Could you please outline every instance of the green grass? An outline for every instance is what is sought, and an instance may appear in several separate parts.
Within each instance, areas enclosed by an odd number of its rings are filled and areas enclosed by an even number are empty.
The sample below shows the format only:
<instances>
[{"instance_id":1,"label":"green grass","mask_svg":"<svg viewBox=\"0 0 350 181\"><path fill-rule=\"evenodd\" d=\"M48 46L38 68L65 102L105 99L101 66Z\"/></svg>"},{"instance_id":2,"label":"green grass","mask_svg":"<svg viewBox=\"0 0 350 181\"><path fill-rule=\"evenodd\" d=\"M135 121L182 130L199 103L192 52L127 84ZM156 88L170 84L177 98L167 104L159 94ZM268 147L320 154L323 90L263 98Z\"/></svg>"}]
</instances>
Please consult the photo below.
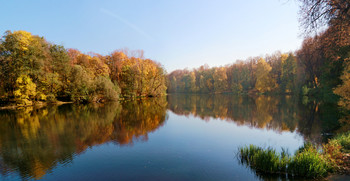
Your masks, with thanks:
<instances>
[{"instance_id":1,"label":"green grass","mask_svg":"<svg viewBox=\"0 0 350 181\"><path fill-rule=\"evenodd\" d=\"M275 150L271 148L264 149L253 145L248 146L239 148L239 156L241 163L245 164L254 170L259 173L272 174L287 174L293 176L297 176L309 178L323 177L333 170L332 164L328 161L326 157L321 154L315 147L309 144L305 144L303 148L299 149L294 156L290 156L283 148L281 153L279 153Z\"/></svg>"},{"instance_id":2,"label":"green grass","mask_svg":"<svg viewBox=\"0 0 350 181\"><path fill-rule=\"evenodd\" d=\"M285 172L287 167L286 166L290 159L287 153L285 152L282 154L277 153L274 149L271 148L265 149L252 145L248 146L239 148L239 153L241 160L241 162L247 164L258 171L259 172L263 172L274 173L276 174Z\"/></svg>"}]
</instances>

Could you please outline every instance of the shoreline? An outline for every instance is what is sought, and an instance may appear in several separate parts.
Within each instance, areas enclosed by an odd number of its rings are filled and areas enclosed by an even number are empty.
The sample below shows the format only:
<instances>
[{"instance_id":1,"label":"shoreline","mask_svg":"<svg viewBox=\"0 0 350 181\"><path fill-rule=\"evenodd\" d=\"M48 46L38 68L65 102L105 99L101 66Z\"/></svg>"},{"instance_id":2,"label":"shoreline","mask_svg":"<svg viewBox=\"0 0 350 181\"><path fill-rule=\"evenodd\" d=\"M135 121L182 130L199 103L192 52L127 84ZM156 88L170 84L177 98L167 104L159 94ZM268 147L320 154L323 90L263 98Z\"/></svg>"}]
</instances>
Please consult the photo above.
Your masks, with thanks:
<instances>
[{"instance_id":1,"label":"shoreline","mask_svg":"<svg viewBox=\"0 0 350 181\"><path fill-rule=\"evenodd\" d=\"M37 108L42 108L49 105L53 105L58 106L66 104L72 104L75 102L66 102L62 101L58 101L56 102L49 103L43 102L37 102L36 104L24 106L10 105L6 105L0 106L0 110L15 110L17 109L30 107Z\"/></svg>"}]
</instances>

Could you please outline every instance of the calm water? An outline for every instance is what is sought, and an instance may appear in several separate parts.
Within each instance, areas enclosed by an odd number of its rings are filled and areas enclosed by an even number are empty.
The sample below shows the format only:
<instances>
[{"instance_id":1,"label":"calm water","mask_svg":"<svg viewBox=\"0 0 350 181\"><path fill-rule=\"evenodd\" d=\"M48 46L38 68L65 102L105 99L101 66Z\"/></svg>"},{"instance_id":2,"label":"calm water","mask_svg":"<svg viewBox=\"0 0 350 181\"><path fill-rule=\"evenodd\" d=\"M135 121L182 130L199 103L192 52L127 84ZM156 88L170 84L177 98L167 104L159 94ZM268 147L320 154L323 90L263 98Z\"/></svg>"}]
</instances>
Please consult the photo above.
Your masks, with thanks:
<instances>
[{"instance_id":1,"label":"calm water","mask_svg":"<svg viewBox=\"0 0 350 181\"><path fill-rule=\"evenodd\" d=\"M245 166L240 164L235 155L238 147L249 144L254 144L266 147L270 146L277 149L286 148L292 153L307 140L318 143L327 138L326 136L342 130L338 121L339 115L334 105L319 102L295 99L291 97L239 97L227 95L172 95L165 98L160 98L120 103L81 105L68 105L56 106L39 109L28 108L16 111L0 111L0 180L29 180L33 179L52 180L258 180L263 178L273 180L282 178L275 178L259 176Z\"/></svg>"}]
</instances>

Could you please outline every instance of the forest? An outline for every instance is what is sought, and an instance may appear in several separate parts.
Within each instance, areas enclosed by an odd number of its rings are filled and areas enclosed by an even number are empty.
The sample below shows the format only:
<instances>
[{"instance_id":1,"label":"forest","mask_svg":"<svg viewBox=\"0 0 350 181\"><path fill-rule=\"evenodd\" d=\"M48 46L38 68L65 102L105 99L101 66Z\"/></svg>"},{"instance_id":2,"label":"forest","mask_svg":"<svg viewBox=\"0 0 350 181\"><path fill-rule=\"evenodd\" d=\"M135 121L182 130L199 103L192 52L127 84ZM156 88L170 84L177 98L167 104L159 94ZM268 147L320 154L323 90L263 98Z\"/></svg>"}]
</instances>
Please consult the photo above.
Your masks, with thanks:
<instances>
[{"instance_id":1,"label":"forest","mask_svg":"<svg viewBox=\"0 0 350 181\"><path fill-rule=\"evenodd\" d=\"M94 53L85 54L75 49L67 49L60 45L50 43L42 37L34 35L25 31L7 31L2 37L0 41L0 100L4 103L13 103L19 106L27 106L42 102L70 101L75 102L99 102L137 97L154 96L159 96L166 93L165 80L166 82L166 73L163 67L158 63L152 60L143 58L143 52L139 51L117 50L108 55L102 55Z\"/></svg>"}]
</instances>

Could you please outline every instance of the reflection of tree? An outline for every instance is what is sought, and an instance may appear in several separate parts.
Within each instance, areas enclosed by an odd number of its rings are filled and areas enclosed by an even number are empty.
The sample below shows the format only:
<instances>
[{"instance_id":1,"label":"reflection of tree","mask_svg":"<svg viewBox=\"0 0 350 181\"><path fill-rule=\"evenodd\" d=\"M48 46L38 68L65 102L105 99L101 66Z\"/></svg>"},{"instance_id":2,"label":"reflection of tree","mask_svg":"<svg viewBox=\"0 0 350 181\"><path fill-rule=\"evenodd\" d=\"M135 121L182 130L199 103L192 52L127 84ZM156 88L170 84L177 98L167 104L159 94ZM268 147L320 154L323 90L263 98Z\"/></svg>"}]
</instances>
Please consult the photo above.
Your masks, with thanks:
<instances>
[{"instance_id":1,"label":"reflection of tree","mask_svg":"<svg viewBox=\"0 0 350 181\"><path fill-rule=\"evenodd\" d=\"M161 98L160 100L155 101L155 99L150 99L147 101L130 102L126 102L123 106L120 117L116 118L113 124L115 130L111 138L120 144L127 144L132 143L134 138L145 140L149 139L148 138L148 133L153 131L163 124L166 119L166 109L167 103L165 98Z\"/></svg>"},{"instance_id":2,"label":"reflection of tree","mask_svg":"<svg viewBox=\"0 0 350 181\"><path fill-rule=\"evenodd\" d=\"M269 129L279 132L288 131L292 132L297 131L307 139L311 141L322 142L322 133L328 133L333 131L337 127L338 113L336 107L322 102L314 102L310 103L306 106L300 103L300 100L292 96L263 96L263 95L254 97L244 96L222 95L189 95L180 94L168 96L169 107L174 113L182 115L193 115L207 121L212 118L235 122L238 125L245 125L256 128Z\"/></svg>"},{"instance_id":3,"label":"reflection of tree","mask_svg":"<svg viewBox=\"0 0 350 181\"><path fill-rule=\"evenodd\" d=\"M147 138L148 132L153 131L163 124L166 118L166 103L165 99L150 99L137 102L129 102L121 104L117 103L102 105L67 105L42 109L35 109L29 108L18 111L0 111L0 169L4 175L14 170L20 174L22 178L40 178L59 163L64 164L71 162L76 154L84 152L88 147L112 141L112 142L123 145L132 143L134 138Z\"/></svg>"}]
</instances>

